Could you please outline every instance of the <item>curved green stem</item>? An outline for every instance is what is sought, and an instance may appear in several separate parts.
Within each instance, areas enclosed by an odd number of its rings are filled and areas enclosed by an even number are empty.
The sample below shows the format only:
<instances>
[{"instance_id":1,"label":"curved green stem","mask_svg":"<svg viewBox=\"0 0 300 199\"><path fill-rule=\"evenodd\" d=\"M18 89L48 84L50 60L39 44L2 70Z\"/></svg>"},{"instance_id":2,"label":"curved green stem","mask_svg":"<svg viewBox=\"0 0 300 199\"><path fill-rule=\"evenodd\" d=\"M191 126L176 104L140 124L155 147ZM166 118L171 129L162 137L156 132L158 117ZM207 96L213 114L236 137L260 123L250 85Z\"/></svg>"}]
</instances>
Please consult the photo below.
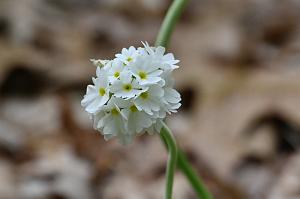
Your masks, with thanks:
<instances>
[{"instance_id":1,"label":"curved green stem","mask_svg":"<svg viewBox=\"0 0 300 199\"><path fill-rule=\"evenodd\" d=\"M192 186L196 193L199 199L213 199L212 195L210 193L202 181L198 176L197 174L188 161L185 154L178 147L177 158L177 165L178 167L186 177ZM164 136L161 136L161 138L166 147L168 148L167 141Z\"/></svg>"},{"instance_id":2,"label":"curved green stem","mask_svg":"<svg viewBox=\"0 0 300 199\"><path fill-rule=\"evenodd\" d=\"M177 158L177 164L179 168L187 178L197 194L198 197L202 199L214 199L194 170L187 160L184 153L179 150L177 154L177 149L175 140L170 131L168 127L163 123L163 127L160 133L161 138L166 145L170 153L170 156L167 167L167 180L166 195L166 199L171 199L172 195L173 181L175 169L175 165L174 160L175 162ZM167 47L172 33L177 22L188 0L174 0L168 11L166 16L162 24L158 35L155 44L157 46L162 46Z\"/></svg>"},{"instance_id":3,"label":"curved green stem","mask_svg":"<svg viewBox=\"0 0 300 199\"><path fill-rule=\"evenodd\" d=\"M169 128L162 122L163 127L162 128L160 132L160 135L163 140L164 140L167 147L169 151L169 157L167 165L166 174L166 186L165 199L172 199L172 192L173 188L174 174L176 169L177 157L177 146L176 141L171 132Z\"/></svg>"},{"instance_id":4,"label":"curved green stem","mask_svg":"<svg viewBox=\"0 0 300 199\"><path fill-rule=\"evenodd\" d=\"M172 33L177 22L187 2L187 0L174 0L167 13L162 24L159 32L157 37L155 45L158 46L162 46L167 47L168 44Z\"/></svg>"},{"instance_id":5,"label":"curved green stem","mask_svg":"<svg viewBox=\"0 0 300 199\"><path fill-rule=\"evenodd\" d=\"M194 189L198 197L202 199L213 199L213 197L212 196L203 183L201 179L200 179L195 171L189 163L184 153L180 150L179 149L178 154L177 164L179 168L185 175Z\"/></svg>"},{"instance_id":6,"label":"curved green stem","mask_svg":"<svg viewBox=\"0 0 300 199\"><path fill-rule=\"evenodd\" d=\"M179 147L177 145L177 165L178 167L186 177L192 186L196 193L198 197L198 198L205 199L213 199L213 197L206 187L202 181L198 176L196 172L188 161L185 155ZM175 139L172 135L171 132L165 123L163 123L164 127L161 131L160 134L161 139L165 145L168 149L169 151L168 139L164 134L166 133L164 129L166 128L174 141L175 141ZM164 132L163 134L161 133Z\"/></svg>"}]
</instances>

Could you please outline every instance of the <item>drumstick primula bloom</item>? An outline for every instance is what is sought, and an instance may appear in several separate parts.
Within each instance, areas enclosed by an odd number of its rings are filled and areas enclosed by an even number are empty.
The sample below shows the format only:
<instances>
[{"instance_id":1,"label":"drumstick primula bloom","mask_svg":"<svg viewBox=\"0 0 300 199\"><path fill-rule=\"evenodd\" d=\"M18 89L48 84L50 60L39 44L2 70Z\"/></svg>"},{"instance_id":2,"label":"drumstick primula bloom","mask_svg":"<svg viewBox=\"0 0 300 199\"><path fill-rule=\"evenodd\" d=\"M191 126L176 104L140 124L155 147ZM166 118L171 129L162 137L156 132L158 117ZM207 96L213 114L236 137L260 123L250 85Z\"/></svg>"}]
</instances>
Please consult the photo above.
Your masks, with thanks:
<instances>
[{"instance_id":1,"label":"drumstick primula bloom","mask_svg":"<svg viewBox=\"0 0 300 199\"><path fill-rule=\"evenodd\" d=\"M161 126L160 122L166 117L166 113L170 114L177 111L180 106L181 96L173 87L174 81L171 76L173 71L179 67L176 64L180 61L175 59L172 53L165 54L165 48L160 46L158 47L150 47L147 43L143 43L144 47L136 48L132 46L127 49L123 48L121 52L117 54L113 60L103 60L91 59L92 63L97 67L96 72L96 77L92 78L93 85L87 85L87 90L81 104L90 115L93 121L93 127L103 134L105 141L115 137L123 144L131 143L135 136L144 132L152 133L160 131Z\"/></svg>"}]
</instances>

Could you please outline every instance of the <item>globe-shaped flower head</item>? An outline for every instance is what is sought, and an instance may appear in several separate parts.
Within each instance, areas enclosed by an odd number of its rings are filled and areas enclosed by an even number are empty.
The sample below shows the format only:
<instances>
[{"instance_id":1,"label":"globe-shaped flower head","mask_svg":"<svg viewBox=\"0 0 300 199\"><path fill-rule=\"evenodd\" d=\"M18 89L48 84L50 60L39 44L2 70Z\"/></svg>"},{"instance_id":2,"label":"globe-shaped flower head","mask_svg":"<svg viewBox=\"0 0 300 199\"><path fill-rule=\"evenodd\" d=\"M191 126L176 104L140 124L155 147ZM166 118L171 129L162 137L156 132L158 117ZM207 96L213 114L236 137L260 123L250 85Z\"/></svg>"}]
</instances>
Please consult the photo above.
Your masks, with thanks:
<instances>
[{"instance_id":1,"label":"globe-shaped flower head","mask_svg":"<svg viewBox=\"0 0 300 199\"><path fill-rule=\"evenodd\" d=\"M91 116L94 128L100 132L106 140L116 137L123 144L127 144L131 142L136 135L146 132L152 134L160 131L161 125L161 121L166 117L166 113L170 114L177 111L180 106L181 96L173 87L174 81L171 76L174 69L178 68L177 64L180 60L175 60L172 53L165 54L165 50L162 46L156 47L150 47L147 43L143 43L144 47L136 48L132 46L128 49L124 48L113 60L90 60L97 66L96 73L96 77L92 78L93 85L87 85L87 91L81 103L81 104Z\"/></svg>"}]
</instances>

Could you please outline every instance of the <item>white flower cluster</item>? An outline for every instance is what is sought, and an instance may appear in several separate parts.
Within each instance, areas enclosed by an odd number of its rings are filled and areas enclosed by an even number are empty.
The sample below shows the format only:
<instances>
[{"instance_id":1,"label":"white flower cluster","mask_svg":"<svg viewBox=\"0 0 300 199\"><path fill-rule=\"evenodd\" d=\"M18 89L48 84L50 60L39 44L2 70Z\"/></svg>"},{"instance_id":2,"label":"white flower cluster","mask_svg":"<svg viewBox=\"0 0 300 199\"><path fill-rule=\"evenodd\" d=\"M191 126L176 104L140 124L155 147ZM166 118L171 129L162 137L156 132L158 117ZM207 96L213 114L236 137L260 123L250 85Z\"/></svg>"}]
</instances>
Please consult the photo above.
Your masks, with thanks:
<instances>
[{"instance_id":1,"label":"white flower cluster","mask_svg":"<svg viewBox=\"0 0 300 199\"><path fill-rule=\"evenodd\" d=\"M94 128L101 132L106 140L117 137L121 143L126 144L130 143L135 135L145 132L152 133L160 131L161 125L160 121L164 119L167 113L176 112L180 105L181 98L179 93L173 87L174 82L171 76L172 71L179 67L176 65L180 60L175 60L172 53L165 54L165 48L161 47L151 47L147 44L143 43L144 47L136 48L132 46L127 49L123 48L121 54L116 54L114 60L90 60L97 66L96 77L92 78L93 85L88 85L86 94L81 102L82 105L91 116L93 120Z\"/></svg>"}]
</instances>

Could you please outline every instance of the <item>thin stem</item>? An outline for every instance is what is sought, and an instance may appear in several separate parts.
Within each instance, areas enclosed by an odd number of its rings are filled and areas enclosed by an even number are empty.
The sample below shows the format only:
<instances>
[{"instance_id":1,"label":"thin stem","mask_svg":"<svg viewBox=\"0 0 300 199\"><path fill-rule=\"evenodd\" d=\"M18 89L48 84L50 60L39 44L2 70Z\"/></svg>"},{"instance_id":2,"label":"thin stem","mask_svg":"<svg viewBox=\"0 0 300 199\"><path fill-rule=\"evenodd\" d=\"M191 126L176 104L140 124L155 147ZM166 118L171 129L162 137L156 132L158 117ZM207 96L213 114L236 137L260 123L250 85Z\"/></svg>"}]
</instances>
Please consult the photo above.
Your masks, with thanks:
<instances>
[{"instance_id":1,"label":"thin stem","mask_svg":"<svg viewBox=\"0 0 300 199\"><path fill-rule=\"evenodd\" d=\"M167 13L162 24L159 32L157 38L155 45L158 46L162 46L167 47L168 44L172 33L177 22L187 2L187 0L174 0Z\"/></svg>"},{"instance_id":2,"label":"thin stem","mask_svg":"<svg viewBox=\"0 0 300 199\"><path fill-rule=\"evenodd\" d=\"M188 161L185 155L179 147L176 148L178 148L177 157L177 165L178 167L186 177L192 186L196 193L199 199L213 199L212 195L210 193L202 181L198 176L197 174ZM167 147L166 139L162 136L161 137L161 138L166 147Z\"/></svg>"},{"instance_id":3,"label":"thin stem","mask_svg":"<svg viewBox=\"0 0 300 199\"><path fill-rule=\"evenodd\" d=\"M179 168L185 175L194 189L198 197L202 199L213 199L212 195L210 193L205 186L201 179L200 179L195 171L189 163L184 153L180 150L179 149L178 154L177 164Z\"/></svg>"},{"instance_id":4,"label":"thin stem","mask_svg":"<svg viewBox=\"0 0 300 199\"><path fill-rule=\"evenodd\" d=\"M176 169L177 157L177 146L176 141L171 132L169 128L163 123L162 124L163 126L160 133L161 138L164 140L169 151L169 157L167 165L166 174L166 186L165 199L172 199L173 184L174 178L174 174Z\"/></svg>"},{"instance_id":5,"label":"thin stem","mask_svg":"<svg viewBox=\"0 0 300 199\"><path fill-rule=\"evenodd\" d=\"M173 179L174 178L175 166L174 162L177 158L177 164L179 168L187 178L193 187L199 198L204 199L213 199L212 195L211 195L194 170L187 160L184 153L179 150L177 155L177 149L175 140L170 131L168 127L163 123L163 127L160 133L161 139L166 145L170 153L170 156L167 167L167 180L166 195L166 199L171 199L172 195ZM170 40L171 35L178 20L188 0L174 0L168 11L166 16L162 24L158 35L155 44L157 46L162 46L167 47Z\"/></svg>"}]
</instances>

